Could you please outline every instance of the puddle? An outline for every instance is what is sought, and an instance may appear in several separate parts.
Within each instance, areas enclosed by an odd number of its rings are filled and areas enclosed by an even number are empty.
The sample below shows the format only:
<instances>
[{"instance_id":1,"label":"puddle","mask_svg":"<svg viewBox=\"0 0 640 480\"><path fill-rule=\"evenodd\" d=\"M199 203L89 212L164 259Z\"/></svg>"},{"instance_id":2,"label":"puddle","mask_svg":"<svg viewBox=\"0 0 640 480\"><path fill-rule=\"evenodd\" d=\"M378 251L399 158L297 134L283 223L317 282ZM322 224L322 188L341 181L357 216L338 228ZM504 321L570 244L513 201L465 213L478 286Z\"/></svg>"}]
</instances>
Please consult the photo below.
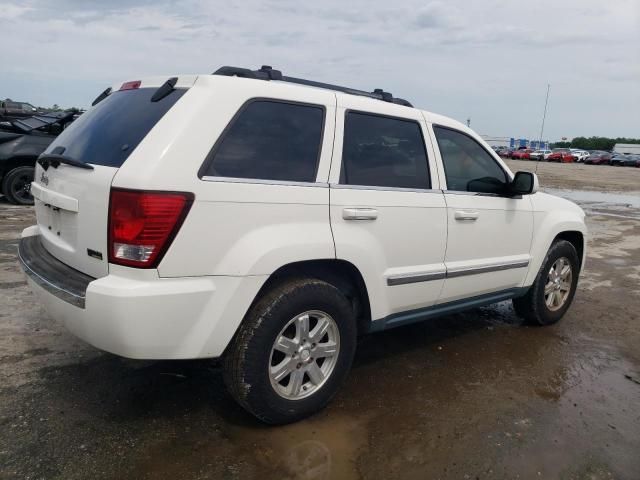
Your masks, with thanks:
<instances>
[{"instance_id":1,"label":"puddle","mask_svg":"<svg viewBox=\"0 0 640 480\"><path fill-rule=\"evenodd\" d=\"M561 368L537 394L548 403L548 411L534 421L534 438L540 441L524 444L519 456L508 456L506 463L511 471L519 472L523 478L583 478L597 479L612 478L637 478L638 460L628 453L637 448L638 436L638 420L633 406L640 400L640 378L634 365L604 352L594 352L593 358L578 357L568 368Z\"/></svg>"},{"instance_id":2,"label":"puddle","mask_svg":"<svg viewBox=\"0 0 640 480\"><path fill-rule=\"evenodd\" d=\"M622 193L579 190L571 190L548 188L542 189L546 193L568 199L580 204L591 204L612 205L623 206L631 208L640 208L640 192Z\"/></svg>"}]
</instances>

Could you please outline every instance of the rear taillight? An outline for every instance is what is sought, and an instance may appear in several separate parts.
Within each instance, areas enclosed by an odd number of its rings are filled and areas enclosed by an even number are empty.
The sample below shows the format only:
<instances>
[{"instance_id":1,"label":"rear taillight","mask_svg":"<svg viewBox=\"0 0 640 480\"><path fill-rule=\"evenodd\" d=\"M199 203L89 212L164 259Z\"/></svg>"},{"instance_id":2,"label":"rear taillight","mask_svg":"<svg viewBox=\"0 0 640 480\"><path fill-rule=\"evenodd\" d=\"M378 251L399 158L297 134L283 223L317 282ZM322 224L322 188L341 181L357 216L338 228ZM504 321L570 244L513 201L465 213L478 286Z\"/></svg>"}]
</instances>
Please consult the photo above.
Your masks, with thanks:
<instances>
[{"instance_id":1,"label":"rear taillight","mask_svg":"<svg viewBox=\"0 0 640 480\"><path fill-rule=\"evenodd\" d=\"M161 192L112 189L110 196L108 242L110 263L141 268L153 268L157 266L180 228L188 212L194 197L192 193L177 192Z\"/></svg>"}]
</instances>

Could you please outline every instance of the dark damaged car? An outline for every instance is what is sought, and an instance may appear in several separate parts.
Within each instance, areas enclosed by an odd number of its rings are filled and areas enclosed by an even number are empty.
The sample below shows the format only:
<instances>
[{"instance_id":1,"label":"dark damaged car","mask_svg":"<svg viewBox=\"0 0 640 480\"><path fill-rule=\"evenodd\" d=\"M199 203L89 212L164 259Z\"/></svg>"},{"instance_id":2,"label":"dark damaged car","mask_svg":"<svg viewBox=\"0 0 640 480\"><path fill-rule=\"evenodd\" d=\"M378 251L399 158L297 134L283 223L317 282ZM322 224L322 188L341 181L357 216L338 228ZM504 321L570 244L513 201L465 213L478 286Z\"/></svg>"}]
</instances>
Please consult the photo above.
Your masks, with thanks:
<instances>
[{"instance_id":1,"label":"dark damaged car","mask_svg":"<svg viewBox=\"0 0 640 480\"><path fill-rule=\"evenodd\" d=\"M38 157L67 125L77 117L79 110L73 110L37 115L28 118L18 119L7 122L0 122L0 191L12 204L25 205L33 204L33 198L30 192L30 185L33 180L35 163Z\"/></svg>"}]
</instances>

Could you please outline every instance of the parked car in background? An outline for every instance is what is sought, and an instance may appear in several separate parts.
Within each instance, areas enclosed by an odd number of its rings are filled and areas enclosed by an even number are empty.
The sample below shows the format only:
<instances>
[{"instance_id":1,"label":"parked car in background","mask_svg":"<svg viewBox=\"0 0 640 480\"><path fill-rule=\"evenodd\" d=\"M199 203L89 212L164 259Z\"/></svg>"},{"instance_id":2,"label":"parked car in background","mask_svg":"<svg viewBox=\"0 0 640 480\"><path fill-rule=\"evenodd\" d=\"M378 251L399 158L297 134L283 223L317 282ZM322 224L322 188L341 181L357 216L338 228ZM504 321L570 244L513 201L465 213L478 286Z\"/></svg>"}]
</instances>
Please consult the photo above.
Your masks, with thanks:
<instances>
[{"instance_id":1,"label":"parked car in background","mask_svg":"<svg viewBox=\"0 0 640 480\"><path fill-rule=\"evenodd\" d=\"M609 161L610 165L615 166L623 166L625 161L628 160L628 156L614 153Z\"/></svg>"},{"instance_id":2,"label":"parked car in background","mask_svg":"<svg viewBox=\"0 0 640 480\"><path fill-rule=\"evenodd\" d=\"M625 163L624 166L638 166L640 162L640 154L630 154L632 155L627 155L628 159Z\"/></svg>"},{"instance_id":3,"label":"parked car in background","mask_svg":"<svg viewBox=\"0 0 640 480\"><path fill-rule=\"evenodd\" d=\"M0 121L11 121L9 120L24 118L32 116L38 111L37 108L30 104L25 102L19 102L8 100L2 100L0 103Z\"/></svg>"},{"instance_id":4,"label":"parked car in background","mask_svg":"<svg viewBox=\"0 0 640 480\"><path fill-rule=\"evenodd\" d=\"M551 150L536 150L530 154L530 158L533 160L543 161L548 159L552 152Z\"/></svg>"},{"instance_id":5,"label":"parked car in background","mask_svg":"<svg viewBox=\"0 0 640 480\"><path fill-rule=\"evenodd\" d=\"M552 153L548 157L548 162L554 162L569 163L574 162L576 158L573 154L570 149L566 148L557 148L552 150Z\"/></svg>"},{"instance_id":6,"label":"parked car in background","mask_svg":"<svg viewBox=\"0 0 640 480\"><path fill-rule=\"evenodd\" d=\"M609 164L612 157L611 153L603 151L593 151L587 158L584 162L586 164L592 164L596 165L605 164Z\"/></svg>"},{"instance_id":7,"label":"parked car in background","mask_svg":"<svg viewBox=\"0 0 640 480\"><path fill-rule=\"evenodd\" d=\"M584 162L584 160L591 154L587 151L578 149L570 149L572 153L572 155L576 158L576 162Z\"/></svg>"},{"instance_id":8,"label":"parked car in background","mask_svg":"<svg viewBox=\"0 0 640 480\"><path fill-rule=\"evenodd\" d=\"M532 149L521 149L514 151L511 156L512 160L513 159L527 160L530 159L530 154L532 153Z\"/></svg>"},{"instance_id":9,"label":"parked car in background","mask_svg":"<svg viewBox=\"0 0 640 480\"><path fill-rule=\"evenodd\" d=\"M507 148L503 149L498 152L499 156L503 157L504 158L511 158L514 151L514 150L510 148Z\"/></svg>"},{"instance_id":10,"label":"parked car in background","mask_svg":"<svg viewBox=\"0 0 640 480\"><path fill-rule=\"evenodd\" d=\"M77 115L78 110L70 110L65 112L60 112L33 116L28 118L16 119L9 122L0 122L0 194L4 194L8 201L15 204L27 205L33 203L30 187L33 180L35 163L38 157Z\"/></svg>"},{"instance_id":11,"label":"parked car in background","mask_svg":"<svg viewBox=\"0 0 640 480\"><path fill-rule=\"evenodd\" d=\"M633 155L626 155L614 154L610 160L610 164L616 166L635 166L640 159L640 155L635 154Z\"/></svg>"},{"instance_id":12,"label":"parked car in background","mask_svg":"<svg viewBox=\"0 0 640 480\"><path fill-rule=\"evenodd\" d=\"M23 230L17 255L36 296L25 300L46 311L78 337L101 349L126 357L145 359L221 358L224 383L240 405L268 424L288 423L309 416L327 405L348 375L359 336L511 298L516 314L535 325L558 323L572 304L586 252L585 211L570 201L539 192L535 173L511 171L477 133L455 120L418 109L386 92L366 92L287 77L267 66L256 71L225 66L212 75L141 79L115 85L39 156L33 189L37 224ZM373 373L367 388L381 388Z\"/></svg>"}]
</instances>

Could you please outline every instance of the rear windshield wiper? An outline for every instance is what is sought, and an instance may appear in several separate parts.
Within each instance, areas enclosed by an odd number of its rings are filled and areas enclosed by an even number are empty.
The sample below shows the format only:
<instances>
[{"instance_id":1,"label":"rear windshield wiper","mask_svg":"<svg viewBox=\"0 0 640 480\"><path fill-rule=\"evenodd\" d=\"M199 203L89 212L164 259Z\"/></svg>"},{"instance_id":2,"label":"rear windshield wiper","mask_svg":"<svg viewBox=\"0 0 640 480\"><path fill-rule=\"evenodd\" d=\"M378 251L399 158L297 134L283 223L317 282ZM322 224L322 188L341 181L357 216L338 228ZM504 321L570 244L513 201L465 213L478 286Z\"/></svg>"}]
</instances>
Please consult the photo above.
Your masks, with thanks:
<instances>
[{"instance_id":1,"label":"rear windshield wiper","mask_svg":"<svg viewBox=\"0 0 640 480\"><path fill-rule=\"evenodd\" d=\"M46 170L51 166L56 168L62 163L73 166L85 169L89 169L93 170L95 168L91 165L83 162L64 155L58 154L48 153L50 154L41 154L38 158L38 163Z\"/></svg>"}]
</instances>

